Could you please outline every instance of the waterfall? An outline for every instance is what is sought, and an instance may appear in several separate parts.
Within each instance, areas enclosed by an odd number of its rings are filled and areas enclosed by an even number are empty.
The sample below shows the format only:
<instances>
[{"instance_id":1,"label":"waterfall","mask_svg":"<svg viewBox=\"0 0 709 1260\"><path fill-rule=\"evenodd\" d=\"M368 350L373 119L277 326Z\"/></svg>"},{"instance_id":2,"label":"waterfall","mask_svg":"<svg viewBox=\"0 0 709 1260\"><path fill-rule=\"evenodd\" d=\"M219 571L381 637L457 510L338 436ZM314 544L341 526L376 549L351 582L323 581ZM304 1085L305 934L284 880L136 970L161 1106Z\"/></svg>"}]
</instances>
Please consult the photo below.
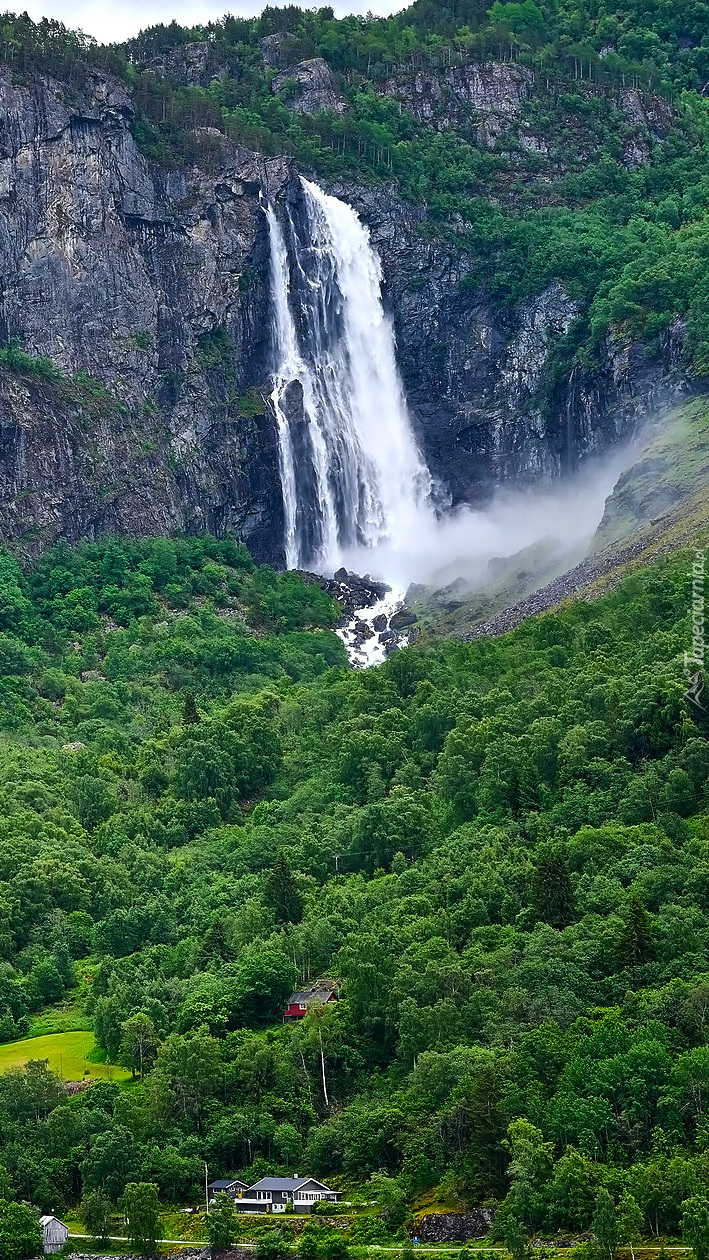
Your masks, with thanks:
<instances>
[{"instance_id":1,"label":"waterfall","mask_svg":"<svg viewBox=\"0 0 709 1260\"><path fill-rule=\"evenodd\" d=\"M359 548L410 546L417 533L433 517L428 501L432 481L414 438L396 366L394 336L381 302L381 266L364 225L351 207L302 178L302 214L289 207L283 228L272 206L267 209L270 238L274 327L275 373L271 398L278 426L280 469L284 507L286 564L291 568L334 569Z\"/></svg>"}]
</instances>

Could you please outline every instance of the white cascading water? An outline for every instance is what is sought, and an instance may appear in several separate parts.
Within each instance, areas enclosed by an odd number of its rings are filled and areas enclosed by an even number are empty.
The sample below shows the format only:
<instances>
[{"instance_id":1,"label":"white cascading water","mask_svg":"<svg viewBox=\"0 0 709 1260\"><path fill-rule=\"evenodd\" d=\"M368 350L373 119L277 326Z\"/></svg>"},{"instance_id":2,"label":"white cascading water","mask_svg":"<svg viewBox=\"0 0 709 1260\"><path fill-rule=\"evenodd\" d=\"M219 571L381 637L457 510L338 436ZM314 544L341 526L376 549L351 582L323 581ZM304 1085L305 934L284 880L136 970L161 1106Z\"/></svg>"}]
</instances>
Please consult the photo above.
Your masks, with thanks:
<instances>
[{"instance_id":1,"label":"white cascading water","mask_svg":"<svg viewBox=\"0 0 709 1260\"><path fill-rule=\"evenodd\" d=\"M428 502L432 482L413 435L396 364L393 331L381 304L381 267L366 229L351 206L325 193L316 185L303 179L303 215L289 213L284 231L272 207L267 210L270 237L276 366L272 400L278 424L287 567L334 570L360 548L372 549L382 546L406 549L434 517Z\"/></svg>"},{"instance_id":2,"label":"white cascading water","mask_svg":"<svg viewBox=\"0 0 709 1260\"><path fill-rule=\"evenodd\" d=\"M278 217L271 206L267 211L270 235L275 367L272 400L279 430L279 452L285 523L285 544L287 567L331 572L343 564L360 572L367 569L390 584L390 593L376 606L358 611L349 627L338 629L354 664L367 665L382 660L387 650L379 633L363 637L357 624L394 611L412 580L444 587L455 581L473 591L490 583L490 561L522 553L534 543L557 542L572 564L583 555L626 455L621 454L556 487L502 492L483 510L463 506L437 519L431 503L432 482L413 434L396 365L393 332L382 308L380 264L366 229L350 206L302 179L303 196Z\"/></svg>"}]
</instances>

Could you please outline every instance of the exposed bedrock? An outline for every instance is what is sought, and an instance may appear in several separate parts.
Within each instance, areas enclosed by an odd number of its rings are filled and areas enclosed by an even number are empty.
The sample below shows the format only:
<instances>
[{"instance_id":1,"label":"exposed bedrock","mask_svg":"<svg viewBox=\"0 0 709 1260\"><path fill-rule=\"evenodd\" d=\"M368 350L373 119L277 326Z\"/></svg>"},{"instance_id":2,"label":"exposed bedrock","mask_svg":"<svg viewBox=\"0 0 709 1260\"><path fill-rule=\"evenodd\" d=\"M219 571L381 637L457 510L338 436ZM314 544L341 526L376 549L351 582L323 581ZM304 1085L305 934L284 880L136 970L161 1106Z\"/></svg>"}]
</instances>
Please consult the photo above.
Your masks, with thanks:
<instances>
[{"instance_id":1,"label":"exposed bedrock","mask_svg":"<svg viewBox=\"0 0 709 1260\"><path fill-rule=\"evenodd\" d=\"M133 106L122 84L95 74L80 93L47 78L18 87L4 70L0 80L0 340L52 361L59 375L23 360L0 366L0 537L33 552L61 535L73 540L105 533L237 532L260 560L283 561L283 528L276 429L269 402L272 355L269 249L264 199L297 215L300 187L289 159L257 157L210 131L194 135L205 162L168 173L140 154L132 134ZM353 204L369 227L382 262L385 303L395 326L399 364L416 432L444 501L481 501L498 484L555 475L635 429L640 420L689 387L680 365L682 327L665 334L661 355L649 360L643 347L609 339L595 367L562 375L551 394L541 389L549 357L579 311L558 281L503 316L493 308L460 250L424 239L418 231L422 214L385 189L335 182L329 191ZM488 81L498 115L529 90L524 75L513 89L495 74L449 83L479 110ZM331 90L319 64L311 61L288 75L295 108L308 94Z\"/></svg>"}]
</instances>

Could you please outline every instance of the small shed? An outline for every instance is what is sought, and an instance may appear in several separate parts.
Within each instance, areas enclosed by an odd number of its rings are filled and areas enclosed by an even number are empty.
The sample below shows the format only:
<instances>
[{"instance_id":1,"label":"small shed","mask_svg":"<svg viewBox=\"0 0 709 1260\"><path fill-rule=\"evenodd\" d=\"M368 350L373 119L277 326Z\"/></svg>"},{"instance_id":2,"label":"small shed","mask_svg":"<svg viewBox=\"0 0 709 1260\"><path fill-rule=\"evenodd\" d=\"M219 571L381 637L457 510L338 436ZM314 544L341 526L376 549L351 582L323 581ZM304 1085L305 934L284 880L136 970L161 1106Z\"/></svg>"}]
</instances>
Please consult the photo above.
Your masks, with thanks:
<instances>
[{"instance_id":1,"label":"small shed","mask_svg":"<svg viewBox=\"0 0 709 1260\"><path fill-rule=\"evenodd\" d=\"M43 1242L43 1253L48 1254L60 1251L67 1240L69 1233L68 1226L54 1215L44 1215L39 1218L42 1230Z\"/></svg>"}]
</instances>

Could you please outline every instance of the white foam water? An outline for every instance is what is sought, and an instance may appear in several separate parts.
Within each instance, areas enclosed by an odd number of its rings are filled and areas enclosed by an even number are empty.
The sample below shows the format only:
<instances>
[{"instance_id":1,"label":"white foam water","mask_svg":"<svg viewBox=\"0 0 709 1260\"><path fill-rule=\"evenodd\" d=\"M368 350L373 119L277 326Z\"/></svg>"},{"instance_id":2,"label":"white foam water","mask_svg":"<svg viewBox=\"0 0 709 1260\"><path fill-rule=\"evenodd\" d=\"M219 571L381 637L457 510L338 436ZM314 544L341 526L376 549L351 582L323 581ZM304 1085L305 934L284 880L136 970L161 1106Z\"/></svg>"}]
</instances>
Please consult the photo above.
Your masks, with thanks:
<instances>
[{"instance_id":1,"label":"white foam water","mask_svg":"<svg viewBox=\"0 0 709 1260\"><path fill-rule=\"evenodd\" d=\"M378 607L359 610L354 617L369 624L381 612L392 615L412 581L440 587L458 579L473 590L488 581L490 560L511 556L541 540L561 540L573 563L583 555L617 476L628 460L628 451L617 451L562 482L526 490L502 489L483 510L462 506L437 518L432 505L432 480L416 441L397 368L394 333L382 305L380 262L367 230L351 207L302 178L302 196L278 210L267 207L270 238L275 372L271 397L278 426L286 566L330 573L342 565L356 572L369 571L395 588ZM354 664L366 666L383 660L386 648L377 632L363 641L351 625L340 632Z\"/></svg>"},{"instance_id":2,"label":"white foam water","mask_svg":"<svg viewBox=\"0 0 709 1260\"><path fill-rule=\"evenodd\" d=\"M393 331L382 305L380 264L367 230L351 207L303 178L302 213L295 215L289 209L282 226L272 206L267 211L270 236L276 370L271 398L277 418L285 526L286 565L331 573L352 551L376 549L386 543L396 550L410 545L412 538L434 520L429 501L431 478L414 437L397 369Z\"/></svg>"}]
</instances>

